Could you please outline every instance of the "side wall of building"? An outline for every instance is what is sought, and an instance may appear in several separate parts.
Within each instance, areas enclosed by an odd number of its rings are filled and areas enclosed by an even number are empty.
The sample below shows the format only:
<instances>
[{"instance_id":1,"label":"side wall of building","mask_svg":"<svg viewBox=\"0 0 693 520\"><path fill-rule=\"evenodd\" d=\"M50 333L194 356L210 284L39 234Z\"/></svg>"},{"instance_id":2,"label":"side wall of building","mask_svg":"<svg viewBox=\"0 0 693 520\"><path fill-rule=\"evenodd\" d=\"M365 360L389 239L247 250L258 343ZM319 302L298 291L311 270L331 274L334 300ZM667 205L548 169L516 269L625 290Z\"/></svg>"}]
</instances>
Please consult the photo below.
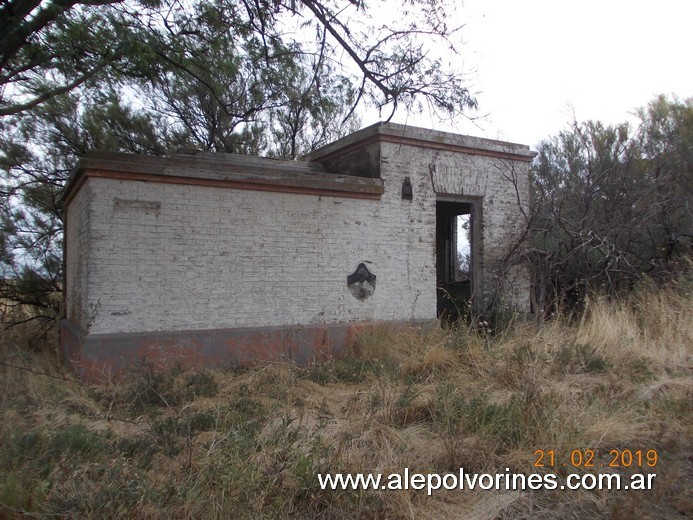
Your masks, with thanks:
<instances>
[{"instance_id":1,"label":"side wall of building","mask_svg":"<svg viewBox=\"0 0 693 520\"><path fill-rule=\"evenodd\" d=\"M72 200L66 213L65 254L65 281L67 290L65 297L65 315L75 326L81 335L88 331L90 310L88 298L89 263L91 242L90 226L93 218L91 201L92 195L92 188L91 181L87 181Z\"/></svg>"},{"instance_id":2,"label":"side wall of building","mask_svg":"<svg viewBox=\"0 0 693 520\"><path fill-rule=\"evenodd\" d=\"M88 291L95 310L89 334L101 334L303 325L369 321L432 320L436 319L434 253L431 226L435 227L435 215L401 199L401 182L386 178L382 201L111 179L91 179L92 230L89 248L92 259ZM362 302L348 291L347 279L362 261L376 277L375 293Z\"/></svg>"}]
</instances>

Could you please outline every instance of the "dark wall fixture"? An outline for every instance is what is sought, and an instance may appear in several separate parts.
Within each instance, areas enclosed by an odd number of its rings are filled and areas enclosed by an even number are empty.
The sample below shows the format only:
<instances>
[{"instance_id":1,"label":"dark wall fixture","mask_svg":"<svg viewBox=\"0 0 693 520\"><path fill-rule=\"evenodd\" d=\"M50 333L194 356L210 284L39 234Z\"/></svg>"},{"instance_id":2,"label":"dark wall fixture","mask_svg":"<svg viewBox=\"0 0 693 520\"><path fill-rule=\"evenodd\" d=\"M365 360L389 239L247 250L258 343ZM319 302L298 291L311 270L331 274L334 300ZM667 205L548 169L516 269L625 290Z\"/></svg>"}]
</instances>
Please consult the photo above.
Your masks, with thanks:
<instances>
[{"instance_id":1,"label":"dark wall fixture","mask_svg":"<svg viewBox=\"0 0 693 520\"><path fill-rule=\"evenodd\" d=\"M413 198L413 191L410 179L410 177L405 177L402 187L402 199L405 200L412 200Z\"/></svg>"},{"instance_id":2,"label":"dark wall fixture","mask_svg":"<svg viewBox=\"0 0 693 520\"><path fill-rule=\"evenodd\" d=\"M374 293L376 281L376 276L370 272L364 263L360 263L354 272L347 277L347 283L350 293L356 298L362 302Z\"/></svg>"}]
</instances>

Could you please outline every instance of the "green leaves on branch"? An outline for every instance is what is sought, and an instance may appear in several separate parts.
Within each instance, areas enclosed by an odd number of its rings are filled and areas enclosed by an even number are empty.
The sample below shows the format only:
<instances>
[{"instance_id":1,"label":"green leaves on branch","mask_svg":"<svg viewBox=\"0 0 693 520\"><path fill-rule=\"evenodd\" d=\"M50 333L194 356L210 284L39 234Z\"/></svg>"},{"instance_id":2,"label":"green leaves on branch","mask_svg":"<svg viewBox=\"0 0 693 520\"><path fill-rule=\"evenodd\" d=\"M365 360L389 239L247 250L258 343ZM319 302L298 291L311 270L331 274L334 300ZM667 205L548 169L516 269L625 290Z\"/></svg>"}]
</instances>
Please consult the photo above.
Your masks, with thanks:
<instances>
[{"instance_id":1,"label":"green leaves on branch","mask_svg":"<svg viewBox=\"0 0 693 520\"><path fill-rule=\"evenodd\" d=\"M176 67L213 89L195 70L195 65L212 61L209 71L220 65L211 56L236 50L227 56L245 79L253 68L266 75L282 74L291 61L304 70L318 64L333 74L347 79L355 94L347 118L359 103L366 101L379 108L420 107L425 103L449 116L455 116L476 105L464 84L460 71L435 56L434 43L445 46L447 52L457 53L456 29L447 27L448 11L454 3L417 0L380 9L380 3L326 0L278 0L274 1L238 0L197 0L187 3L170 0L154 1L138 0L96 2L72 0L8 0L0 11L0 85L5 87L0 95L0 116L18 114L91 81L104 81L106 77L152 80ZM245 89L250 102L261 101L251 89Z\"/></svg>"},{"instance_id":2,"label":"green leaves on branch","mask_svg":"<svg viewBox=\"0 0 693 520\"><path fill-rule=\"evenodd\" d=\"M587 292L595 289L615 293L633 288L636 283L645 278L665 280L684 268L693 250L693 220L690 204L693 181L693 100L668 99L661 95L638 112L638 125L633 129L630 125L605 126L599 122L573 123L571 128L541 143L531 172L535 212L533 246L542 258L533 264L545 272L536 273L536 279L551 285L546 293L569 303L581 301Z\"/></svg>"}]
</instances>

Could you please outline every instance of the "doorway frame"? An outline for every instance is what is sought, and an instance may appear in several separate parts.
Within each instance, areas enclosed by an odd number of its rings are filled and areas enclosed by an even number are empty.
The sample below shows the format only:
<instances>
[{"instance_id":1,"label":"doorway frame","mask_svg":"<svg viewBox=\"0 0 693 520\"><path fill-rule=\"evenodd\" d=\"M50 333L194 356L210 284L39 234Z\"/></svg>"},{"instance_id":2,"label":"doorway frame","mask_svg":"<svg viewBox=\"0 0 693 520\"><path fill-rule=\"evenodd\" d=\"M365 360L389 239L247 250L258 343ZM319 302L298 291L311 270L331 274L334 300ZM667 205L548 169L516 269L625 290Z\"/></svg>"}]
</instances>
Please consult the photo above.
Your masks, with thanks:
<instances>
[{"instance_id":1,"label":"doorway frame","mask_svg":"<svg viewBox=\"0 0 693 520\"><path fill-rule=\"evenodd\" d=\"M483 271L483 196L469 196L449 194L436 194L436 227L438 216L438 202L466 204L471 206L470 217L471 215L471 262L472 266L471 273L471 297L470 301L472 313L477 314L480 312ZM435 265L438 266L438 245L437 228L436 231L435 249L436 261ZM436 267L436 294L438 294L438 276Z\"/></svg>"}]
</instances>

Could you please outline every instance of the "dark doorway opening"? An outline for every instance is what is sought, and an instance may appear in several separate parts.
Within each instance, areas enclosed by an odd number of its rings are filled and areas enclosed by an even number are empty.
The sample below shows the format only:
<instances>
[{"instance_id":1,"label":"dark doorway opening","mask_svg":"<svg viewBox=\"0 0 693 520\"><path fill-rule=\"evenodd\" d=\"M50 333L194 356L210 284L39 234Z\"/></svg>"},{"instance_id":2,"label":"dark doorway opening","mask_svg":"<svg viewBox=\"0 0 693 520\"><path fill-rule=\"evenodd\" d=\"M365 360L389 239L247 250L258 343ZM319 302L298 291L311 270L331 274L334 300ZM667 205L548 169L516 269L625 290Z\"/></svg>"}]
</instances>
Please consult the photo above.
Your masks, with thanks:
<instances>
[{"instance_id":1,"label":"dark doorway opening","mask_svg":"<svg viewBox=\"0 0 693 520\"><path fill-rule=\"evenodd\" d=\"M437 313L439 318L448 322L453 322L470 314L473 306L476 262L475 215L474 202L446 201L436 201L436 245Z\"/></svg>"}]
</instances>

